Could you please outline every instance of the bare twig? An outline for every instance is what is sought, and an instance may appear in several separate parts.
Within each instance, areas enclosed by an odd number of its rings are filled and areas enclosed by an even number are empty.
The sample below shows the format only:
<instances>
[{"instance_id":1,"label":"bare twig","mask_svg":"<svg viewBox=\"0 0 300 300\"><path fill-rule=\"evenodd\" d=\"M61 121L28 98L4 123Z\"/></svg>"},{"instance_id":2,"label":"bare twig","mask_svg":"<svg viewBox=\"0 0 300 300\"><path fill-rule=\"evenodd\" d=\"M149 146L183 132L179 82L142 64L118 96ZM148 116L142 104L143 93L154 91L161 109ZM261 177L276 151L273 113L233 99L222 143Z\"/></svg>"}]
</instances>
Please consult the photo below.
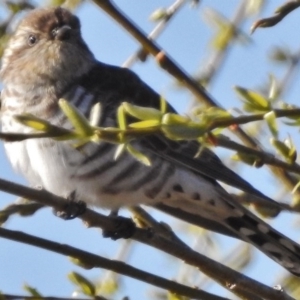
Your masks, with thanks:
<instances>
[{"instance_id":1,"label":"bare twig","mask_svg":"<svg viewBox=\"0 0 300 300\"><path fill-rule=\"evenodd\" d=\"M272 154L267 152L262 151L253 149L240 144L229 139L221 136L222 137L214 137L214 142L215 140L214 146L218 146L239 152L243 153L247 155L251 155L256 157L258 158L260 162L260 166L264 164L270 165L276 167L284 169L284 170L292 172L296 174L300 174L300 167L298 164L294 163L287 163L277 158Z\"/></svg>"},{"instance_id":2,"label":"bare twig","mask_svg":"<svg viewBox=\"0 0 300 300\"><path fill-rule=\"evenodd\" d=\"M227 20L232 30L228 30L226 43L223 44L221 48L214 51L210 51L210 57L206 61L204 68L201 72L200 76L196 77L204 78L205 83L211 83L211 82L217 71L219 72L223 65L227 56L228 56L231 44L235 37L238 31L238 29L246 19L245 17L247 5L249 5L249 0L242 0L239 4L231 20Z\"/></svg>"},{"instance_id":3,"label":"bare twig","mask_svg":"<svg viewBox=\"0 0 300 300\"><path fill-rule=\"evenodd\" d=\"M266 286L250 278L212 260L194 251L183 243L180 243L178 238L175 244L172 240L148 230L137 228L132 237L132 239L143 243L161 250L166 253L174 256L197 268L208 276L212 278L228 290L245 299L252 299L245 295L254 294L259 295L266 300L293 300L287 295L282 295L280 292ZM44 190L36 190L14 183L0 179L0 190L29 199L35 200L41 203L52 207L58 210L63 210L66 204L66 200ZM110 218L95 212L87 208L85 213L79 217L90 227L99 227L108 231L115 229L115 221Z\"/></svg>"},{"instance_id":4,"label":"bare twig","mask_svg":"<svg viewBox=\"0 0 300 300\"><path fill-rule=\"evenodd\" d=\"M154 40L159 36L166 27L166 26L169 22L179 10L187 1L188 0L176 0L172 5L165 10L165 14L163 20L161 20L148 36L149 39ZM130 67L133 63L139 59L140 60L145 61L148 55L148 53L143 49L145 48L140 48L125 61L122 65L122 67L125 67L130 68Z\"/></svg>"},{"instance_id":5,"label":"bare twig","mask_svg":"<svg viewBox=\"0 0 300 300\"><path fill-rule=\"evenodd\" d=\"M274 16L267 18L261 19L255 22L251 27L251 33L253 33L258 27L262 28L269 27L276 25L278 23L285 17L294 10L298 8L300 6L300 2L297 0L292 0L287 2L283 5L276 9Z\"/></svg>"},{"instance_id":6,"label":"bare twig","mask_svg":"<svg viewBox=\"0 0 300 300\"><path fill-rule=\"evenodd\" d=\"M266 113L264 112L265 113L260 113L256 114L246 115L228 119L222 119L214 121L209 125L208 130L212 130L216 128L225 127L227 127L236 124L243 125L241 124L246 124L252 122L264 120ZM271 111L275 113L276 118L289 117L296 117L300 118L300 109L275 109Z\"/></svg>"},{"instance_id":7,"label":"bare twig","mask_svg":"<svg viewBox=\"0 0 300 300\"><path fill-rule=\"evenodd\" d=\"M170 291L196 299L219 300L229 300L229 299L213 295L203 291L192 288L144 271L138 269L119 261L107 259L98 255L93 254L65 244L58 243L21 232L0 228L0 236L4 238L16 241L47 250L70 257L80 260L80 262L91 267L95 267L107 269L130 277Z\"/></svg>"},{"instance_id":8,"label":"bare twig","mask_svg":"<svg viewBox=\"0 0 300 300\"><path fill-rule=\"evenodd\" d=\"M298 79L296 75L297 75L297 71L299 70L300 56L300 52L299 48L298 51L292 55L291 59L289 60L290 64L283 77L279 83L278 82L276 94L276 98L283 97L285 90L286 92L287 89L288 91L292 81L294 81Z\"/></svg>"},{"instance_id":9,"label":"bare twig","mask_svg":"<svg viewBox=\"0 0 300 300\"><path fill-rule=\"evenodd\" d=\"M139 41L144 49L149 53L156 57L161 67L168 72L179 81L183 83L200 101L202 101L209 106L216 106L215 102L207 93L204 88L191 78L168 56L166 54L155 42L151 40L131 21L113 5L111 1L107 0L94 0L94 2L113 18L125 29L135 38Z\"/></svg>"},{"instance_id":10,"label":"bare twig","mask_svg":"<svg viewBox=\"0 0 300 300\"><path fill-rule=\"evenodd\" d=\"M180 82L184 84L186 88L190 90L199 101L209 106L216 106L221 107L207 92L201 85L189 76L155 43L151 40L147 38L145 34L130 20L114 6L110 0L92 0L107 13L132 35L135 39L141 43L142 47L156 58L162 68L164 69ZM272 172L286 185L288 189L292 190L297 183L297 179L281 168L271 167ZM244 132L241 128L237 127L233 132L249 147L259 149L263 148L252 138Z\"/></svg>"}]
</instances>

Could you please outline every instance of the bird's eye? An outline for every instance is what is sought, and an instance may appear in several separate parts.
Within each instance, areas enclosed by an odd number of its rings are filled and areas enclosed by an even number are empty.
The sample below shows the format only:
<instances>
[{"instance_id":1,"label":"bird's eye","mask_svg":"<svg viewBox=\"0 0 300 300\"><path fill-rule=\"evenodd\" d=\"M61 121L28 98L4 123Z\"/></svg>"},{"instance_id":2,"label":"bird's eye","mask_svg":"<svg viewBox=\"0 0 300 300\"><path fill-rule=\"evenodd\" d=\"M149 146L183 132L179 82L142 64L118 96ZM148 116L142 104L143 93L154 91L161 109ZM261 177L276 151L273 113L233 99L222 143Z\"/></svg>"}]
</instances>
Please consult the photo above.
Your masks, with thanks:
<instances>
[{"instance_id":1,"label":"bird's eye","mask_svg":"<svg viewBox=\"0 0 300 300\"><path fill-rule=\"evenodd\" d=\"M28 42L29 46L31 46L35 45L37 41L37 37L35 35L31 34L30 34L28 38Z\"/></svg>"},{"instance_id":2,"label":"bird's eye","mask_svg":"<svg viewBox=\"0 0 300 300\"><path fill-rule=\"evenodd\" d=\"M55 37L55 36L57 32L57 27L55 28L51 31L52 36Z\"/></svg>"}]
</instances>

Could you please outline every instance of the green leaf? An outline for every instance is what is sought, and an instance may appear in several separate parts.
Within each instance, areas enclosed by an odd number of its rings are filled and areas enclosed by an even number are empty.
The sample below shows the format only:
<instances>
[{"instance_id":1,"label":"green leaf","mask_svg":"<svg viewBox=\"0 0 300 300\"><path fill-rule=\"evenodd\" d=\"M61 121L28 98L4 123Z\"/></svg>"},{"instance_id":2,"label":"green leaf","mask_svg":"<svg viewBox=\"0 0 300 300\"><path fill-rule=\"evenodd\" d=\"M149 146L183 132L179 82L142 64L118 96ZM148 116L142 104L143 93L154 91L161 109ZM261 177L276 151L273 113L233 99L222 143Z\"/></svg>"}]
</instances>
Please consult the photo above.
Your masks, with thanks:
<instances>
[{"instance_id":1,"label":"green leaf","mask_svg":"<svg viewBox=\"0 0 300 300\"><path fill-rule=\"evenodd\" d=\"M136 159L140 162L147 166L150 166L151 164L151 162L148 157L134 148L129 144L126 145L126 150Z\"/></svg>"},{"instance_id":2,"label":"green leaf","mask_svg":"<svg viewBox=\"0 0 300 300\"><path fill-rule=\"evenodd\" d=\"M294 147L290 148L286 143L282 142L279 140L272 138L271 137L270 142L275 148L276 148L277 152L283 156L289 163L293 163L295 160L297 155L296 150Z\"/></svg>"},{"instance_id":3,"label":"green leaf","mask_svg":"<svg viewBox=\"0 0 300 300\"><path fill-rule=\"evenodd\" d=\"M274 101L278 95L278 84L276 78L271 74L269 75L270 85L269 93L268 97L270 101Z\"/></svg>"},{"instance_id":4,"label":"green leaf","mask_svg":"<svg viewBox=\"0 0 300 300\"><path fill-rule=\"evenodd\" d=\"M119 288L118 280L113 277L111 278L106 278L105 280L101 280L101 282L100 286L97 287L97 294L113 295L114 294L118 291L120 287Z\"/></svg>"},{"instance_id":5,"label":"green leaf","mask_svg":"<svg viewBox=\"0 0 300 300\"><path fill-rule=\"evenodd\" d=\"M21 115L16 115L14 118L19 122L22 124L32 128L39 131L47 132L50 130L51 130L52 125L49 122L35 116L31 114L25 114Z\"/></svg>"},{"instance_id":6,"label":"green leaf","mask_svg":"<svg viewBox=\"0 0 300 300\"><path fill-rule=\"evenodd\" d=\"M287 48L280 47L276 47L276 48L272 50L269 56L271 60L281 63L289 63L292 61L293 57L290 50Z\"/></svg>"},{"instance_id":7,"label":"green leaf","mask_svg":"<svg viewBox=\"0 0 300 300\"><path fill-rule=\"evenodd\" d=\"M119 144L116 149L114 156L114 160L117 160L124 151L126 149L126 145L124 142L123 144Z\"/></svg>"},{"instance_id":8,"label":"green leaf","mask_svg":"<svg viewBox=\"0 0 300 300\"><path fill-rule=\"evenodd\" d=\"M262 9L265 4L265 0L256 0L254 1L247 1L246 11L247 15L247 17L251 16L255 16L256 18L256 15L260 14Z\"/></svg>"},{"instance_id":9,"label":"green leaf","mask_svg":"<svg viewBox=\"0 0 300 300\"><path fill-rule=\"evenodd\" d=\"M95 293L96 289L94 284L86 278L78 273L76 272L72 272L68 274L68 276L69 280L77 286L79 287L82 293L88 296L95 296Z\"/></svg>"},{"instance_id":10,"label":"green leaf","mask_svg":"<svg viewBox=\"0 0 300 300\"><path fill-rule=\"evenodd\" d=\"M250 107L253 107L253 109L261 111L267 111L271 110L271 106L269 102L265 97L258 93L254 91L250 90L237 86L233 88L239 96L241 100Z\"/></svg>"},{"instance_id":11,"label":"green leaf","mask_svg":"<svg viewBox=\"0 0 300 300\"><path fill-rule=\"evenodd\" d=\"M98 126L100 122L101 116L101 103L99 102L94 105L93 106L90 113L90 124L93 126Z\"/></svg>"},{"instance_id":12,"label":"green leaf","mask_svg":"<svg viewBox=\"0 0 300 300\"><path fill-rule=\"evenodd\" d=\"M6 133L8 134L0 133L1 138L8 140L13 141L15 136L15 140L22 140L30 138L43 138L47 137L65 140L73 139L77 136L73 132L64 128L55 126L48 122L44 120L34 116L30 114L25 114L21 115L15 115L14 118L20 123L33 129L44 132L44 134L32 133L24 134Z\"/></svg>"},{"instance_id":13,"label":"green leaf","mask_svg":"<svg viewBox=\"0 0 300 300\"><path fill-rule=\"evenodd\" d=\"M244 103L243 107L243 111L244 110L247 112L252 113L257 111L261 112L261 109L260 109L256 106L250 103Z\"/></svg>"},{"instance_id":14,"label":"green leaf","mask_svg":"<svg viewBox=\"0 0 300 300\"><path fill-rule=\"evenodd\" d=\"M156 22L166 18L168 15L167 10L164 8L159 8L157 9L151 14L149 18L151 21L155 21Z\"/></svg>"},{"instance_id":15,"label":"green leaf","mask_svg":"<svg viewBox=\"0 0 300 300\"><path fill-rule=\"evenodd\" d=\"M187 140L196 139L200 137L208 131L205 128L201 128L197 126L181 125L169 125L167 126L163 125L162 128L163 133L169 138L175 140Z\"/></svg>"},{"instance_id":16,"label":"green leaf","mask_svg":"<svg viewBox=\"0 0 300 300\"><path fill-rule=\"evenodd\" d=\"M253 155L249 155L242 152L238 152L230 157L232 158L230 159L237 161L241 161L251 166L254 166L256 163L258 159L259 158Z\"/></svg>"},{"instance_id":17,"label":"green leaf","mask_svg":"<svg viewBox=\"0 0 300 300\"><path fill-rule=\"evenodd\" d=\"M28 292L31 296L35 297L36 300L40 300L38 299L42 300L43 297L36 288L34 288L26 284L24 284L23 289Z\"/></svg>"},{"instance_id":18,"label":"green leaf","mask_svg":"<svg viewBox=\"0 0 300 300\"><path fill-rule=\"evenodd\" d=\"M229 119L233 118L231 114L227 111L221 108L217 107L210 107L206 110L205 114L206 114L214 118L223 119Z\"/></svg>"},{"instance_id":19,"label":"green leaf","mask_svg":"<svg viewBox=\"0 0 300 300\"><path fill-rule=\"evenodd\" d=\"M81 113L81 112L70 103L64 99L60 99L58 103L59 103L59 105L62 110L74 127L75 131L80 135L86 137L93 135L94 131L94 128L90 125L88 121Z\"/></svg>"},{"instance_id":20,"label":"green leaf","mask_svg":"<svg viewBox=\"0 0 300 300\"><path fill-rule=\"evenodd\" d=\"M295 162L297 158L297 150L294 144L291 139L292 138L289 138L284 140L284 144L289 148L289 153L288 155L291 162Z\"/></svg>"},{"instance_id":21,"label":"green leaf","mask_svg":"<svg viewBox=\"0 0 300 300\"><path fill-rule=\"evenodd\" d=\"M189 123L190 121L190 119L186 117L172 113L168 113L163 116L162 123L164 125L185 125Z\"/></svg>"},{"instance_id":22,"label":"green leaf","mask_svg":"<svg viewBox=\"0 0 300 300\"><path fill-rule=\"evenodd\" d=\"M132 116L140 120L160 120L162 116L162 112L157 109L153 108L144 107L133 105L127 102L124 102L122 105L127 113Z\"/></svg>"},{"instance_id":23,"label":"green leaf","mask_svg":"<svg viewBox=\"0 0 300 300\"><path fill-rule=\"evenodd\" d=\"M211 107L203 111L197 116L203 125L204 125L204 123L208 125L215 121L228 120L229 120L233 118L231 114L225 110L217 107Z\"/></svg>"},{"instance_id":24,"label":"green leaf","mask_svg":"<svg viewBox=\"0 0 300 300\"><path fill-rule=\"evenodd\" d=\"M203 134L207 132L207 126L200 124L195 123L189 120L188 118L174 114L170 113L166 114L165 114L162 120L162 124L161 129L166 136L171 139L179 140L184 139L196 139L203 135Z\"/></svg>"},{"instance_id":25,"label":"green leaf","mask_svg":"<svg viewBox=\"0 0 300 300\"><path fill-rule=\"evenodd\" d=\"M95 265L88 264L84 262L83 263L80 259L72 257L69 257L70 261L76 265L88 270L89 270L95 267Z\"/></svg>"},{"instance_id":26,"label":"green leaf","mask_svg":"<svg viewBox=\"0 0 300 300\"><path fill-rule=\"evenodd\" d=\"M234 38L235 31L234 27L230 24L226 24L224 23L223 25L214 37L211 43L214 48L218 50L222 50L225 49L232 40L233 36Z\"/></svg>"},{"instance_id":27,"label":"green leaf","mask_svg":"<svg viewBox=\"0 0 300 300\"><path fill-rule=\"evenodd\" d=\"M168 291L167 298L167 300L188 300L190 299L184 296L180 295L179 295L175 293Z\"/></svg>"},{"instance_id":28,"label":"green leaf","mask_svg":"<svg viewBox=\"0 0 300 300\"><path fill-rule=\"evenodd\" d=\"M294 187L291 193L293 194L297 192L297 191L300 187L300 180Z\"/></svg>"},{"instance_id":29,"label":"green leaf","mask_svg":"<svg viewBox=\"0 0 300 300\"><path fill-rule=\"evenodd\" d=\"M117 116L119 127L121 130L125 130L127 128L127 124L126 121L124 105L121 105L118 107Z\"/></svg>"},{"instance_id":30,"label":"green leaf","mask_svg":"<svg viewBox=\"0 0 300 300\"><path fill-rule=\"evenodd\" d=\"M128 126L131 128L148 128L155 127L159 126L161 122L158 120L145 120L147 121L143 121L132 123Z\"/></svg>"},{"instance_id":31,"label":"green leaf","mask_svg":"<svg viewBox=\"0 0 300 300\"><path fill-rule=\"evenodd\" d=\"M161 96L160 99L160 111L163 115L164 114L167 112L167 103L165 99Z\"/></svg>"},{"instance_id":32,"label":"green leaf","mask_svg":"<svg viewBox=\"0 0 300 300\"><path fill-rule=\"evenodd\" d=\"M264 115L264 119L265 119L272 134L274 138L277 138L278 136L278 128L277 124L276 115L274 111L270 111Z\"/></svg>"}]
</instances>

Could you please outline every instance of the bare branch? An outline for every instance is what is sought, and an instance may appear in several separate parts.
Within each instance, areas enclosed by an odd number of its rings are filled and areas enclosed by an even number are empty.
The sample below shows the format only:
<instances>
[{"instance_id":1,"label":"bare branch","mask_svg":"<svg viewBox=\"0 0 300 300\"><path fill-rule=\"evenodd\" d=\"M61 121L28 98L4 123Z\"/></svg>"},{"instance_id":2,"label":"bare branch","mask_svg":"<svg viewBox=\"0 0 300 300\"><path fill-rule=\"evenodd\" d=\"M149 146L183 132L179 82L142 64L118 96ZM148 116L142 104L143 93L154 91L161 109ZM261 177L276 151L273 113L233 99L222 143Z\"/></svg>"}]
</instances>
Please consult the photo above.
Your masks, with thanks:
<instances>
[{"instance_id":1,"label":"bare branch","mask_svg":"<svg viewBox=\"0 0 300 300\"><path fill-rule=\"evenodd\" d=\"M212 295L206 292L193 288L168 280L156 275L146 272L128 265L126 263L115 260L111 260L65 244L58 243L21 232L0 228L0 236L12 240L54 252L60 254L74 258L79 259L81 263L93 267L104 268L136 279L178 294L196 299L219 300L229 300L229 299Z\"/></svg>"},{"instance_id":2,"label":"bare branch","mask_svg":"<svg viewBox=\"0 0 300 300\"><path fill-rule=\"evenodd\" d=\"M233 293L245 299L254 299L245 296L250 294L259 295L264 299L269 300L291 300L294 299L262 284L248 277L198 253L187 246L177 238L175 244L172 240L158 234L154 231L145 230L137 227L132 239L161 250L166 253L174 256L197 268ZM66 200L44 190L36 190L14 183L0 179L0 190L40 202L41 203L52 207L57 210L63 210L66 204ZM95 212L87 208L85 213L79 217L90 227L99 227L106 230L114 230L115 226L115 222L110 218Z\"/></svg>"},{"instance_id":3,"label":"bare branch","mask_svg":"<svg viewBox=\"0 0 300 300\"><path fill-rule=\"evenodd\" d=\"M166 27L166 26L169 22L179 10L187 1L188 0L177 0L165 10L165 15L163 19L157 25L148 36L149 39L154 40L159 36ZM126 67L128 68L137 60L145 61L148 55L148 53L142 48L140 48L125 61L122 65L122 67Z\"/></svg>"},{"instance_id":4,"label":"bare branch","mask_svg":"<svg viewBox=\"0 0 300 300\"><path fill-rule=\"evenodd\" d=\"M145 34L130 20L121 12L116 7L110 0L92 0L107 13L126 30L141 44L144 49L155 57L162 68L168 72L194 94L197 99L208 106L216 106L221 107L207 92L201 85L185 73L158 45L151 40L147 38ZM297 183L297 179L291 176L286 170L271 167L272 172L286 185L288 189L292 190ZM258 143L241 129L238 126L233 132L249 147L257 149L263 149Z\"/></svg>"},{"instance_id":5,"label":"bare branch","mask_svg":"<svg viewBox=\"0 0 300 300\"><path fill-rule=\"evenodd\" d=\"M285 17L294 10L298 8L300 6L300 2L297 0L293 0L287 2L283 5L276 9L274 16L267 18L261 19L255 22L251 27L251 33L253 33L258 27L262 28L271 27L277 24Z\"/></svg>"}]
</instances>

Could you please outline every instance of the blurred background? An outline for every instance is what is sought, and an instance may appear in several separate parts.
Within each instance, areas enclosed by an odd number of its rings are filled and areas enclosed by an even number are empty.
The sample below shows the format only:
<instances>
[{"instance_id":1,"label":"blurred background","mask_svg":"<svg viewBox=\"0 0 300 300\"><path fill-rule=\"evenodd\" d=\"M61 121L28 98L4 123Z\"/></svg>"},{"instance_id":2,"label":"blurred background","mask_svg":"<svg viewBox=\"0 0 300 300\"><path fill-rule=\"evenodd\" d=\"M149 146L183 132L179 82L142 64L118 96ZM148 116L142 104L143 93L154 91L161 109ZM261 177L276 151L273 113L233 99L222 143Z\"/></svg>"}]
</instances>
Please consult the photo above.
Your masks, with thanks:
<instances>
[{"instance_id":1,"label":"blurred background","mask_svg":"<svg viewBox=\"0 0 300 300\"><path fill-rule=\"evenodd\" d=\"M259 29L250 36L250 26L258 19L271 16L277 7L283 4L283 0L262 1L256 0L230 0L226 1L210 0L196 1L154 0L148 1L126 0L115 0L115 4L148 35L157 26L170 6L178 5L176 12L156 40L160 47L177 62L182 69L207 87L208 91L221 106L235 114L242 112L242 103L234 91L233 86L240 86L258 91L266 95L270 85L270 76L274 77L282 91L277 100L296 105L299 103L300 87L298 76L299 68L300 38L298 30L300 10L296 10L274 27ZM101 294L111 299L120 299L127 295L131 300L148 299L167 299L166 292L136 280L98 269L86 270L76 266L65 257L29 246L0 238L0 291L9 294L25 294L24 284L37 288L42 295L65 297L76 295L76 288L66 276L72 271L78 272L96 283ZM31 217L12 216L3 226L74 246L105 257L120 259L143 270L193 286L197 286L213 293L233 298L231 294L214 283L195 269L172 257L149 247L129 241L113 241L102 238L101 231L96 229L87 229L80 220L64 221L55 217L50 208L44 208ZM185 114L193 107L199 104L190 93L171 76L158 66L154 58L150 56L145 61L135 60L129 65L128 60L141 46L109 16L91 1L66 1L81 20L83 37L99 61L120 66L125 63L151 87L166 98L180 113ZM244 273L269 286L280 284L300 297L296 288L291 284L295 279L276 263L242 242L194 227L151 209L146 208L157 220L168 223L180 238L195 249L204 254ZM258 169L230 159L234 152L217 147L213 149L227 165L234 169L258 189L275 200L291 204L296 202L290 189L286 189L279 178L273 175L266 166ZM27 11L12 14L21 1L1 1L0 6L0 22L1 28L0 51L4 47L7 35ZM299 241L300 220L298 214L282 212L277 218L267 220L274 227L294 240ZM275 153L269 142L271 135L264 123L250 123L243 128L260 141L267 151ZM12 170L1 144L0 151L0 177L23 184L27 183ZM280 123L279 139L291 138L295 145L299 146L299 130ZM0 210L17 199L13 196L0 192ZM27 1L33 6L59 5L58 1L37 1ZM226 30L229 24L237 26L235 37L229 40ZM124 209L124 216L129 213Z\"/></svg>"}]
</instances>

